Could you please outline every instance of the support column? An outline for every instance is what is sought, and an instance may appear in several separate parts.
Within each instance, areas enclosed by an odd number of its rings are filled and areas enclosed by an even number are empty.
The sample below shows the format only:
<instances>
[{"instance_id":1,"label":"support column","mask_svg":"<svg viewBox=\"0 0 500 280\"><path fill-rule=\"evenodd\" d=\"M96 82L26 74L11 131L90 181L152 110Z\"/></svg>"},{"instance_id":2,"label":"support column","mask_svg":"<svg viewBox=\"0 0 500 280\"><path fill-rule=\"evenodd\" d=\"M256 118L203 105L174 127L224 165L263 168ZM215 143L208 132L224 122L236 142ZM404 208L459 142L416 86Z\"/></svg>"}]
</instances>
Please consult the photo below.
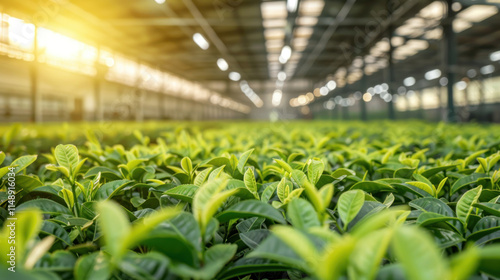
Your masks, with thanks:
<instances>
[{"instance_id":1,"label":"support column","mask_svg":"<svg viewBox=\"0 0 500 280\"><path fill-rule=\"evenodd\" d=\"M395 85L395 81L394 68L393 57L394 47L392 43L392 40L394 32L394 26L390 22L388 29L389 50L388 57L389 84L388 82L389 89L387 93L392 94L396 92L394 89ZM389 119L394 120L395 116L394 103L392 98L388 103L388 115ZM391 0L387 0L386 4L388 9L389 17L392 23L392 16L394 11L395 6Z\"/></svg>"},{"instance_id":2,"label":"support column","mask_svg":"<svg viewBox=\"0 0 500 280\"><path fill-rule=\"evenodd\" d=\"M364 59L363 60L363 67L362 65L363 76L361 79L361 88L362 86L361 92L363 98L364 93L366 93L367 87L367 78L365 73L365 67L366 67ZM365 102L362 97L359 101L360 105L361 113L361 120L363 121L367 121L367 115L366 102Z\"/></svg>"},{"instance_id":3,"label":"support column","mask_svg":"<svg viewBox=\"0 0 500 280\"><path fill-rule=\"evenodd\" d=\"M341 106L342 110L342 119L345 120L349 120L349 113L348 106Z\"/></svg>"},{"instance_id":4,"label":"support column","mask_svg":"<svg viewBox=\"0 0 500 280\"><path fill-rule=\"evenodd\" d=\"M30 66L30 84L31 106L31 118L30 116L32 122L38 123L42 122L43 113L42 112L42 98L38 88L38 70L39 66L38 57L38 29L35 25L34 38L34 50L33 48L34 59Z\"/></svg>"},{"instance_id":5,"label":"support column","mask_svg":"<svg viewBox=\"0 0 500 280\"><path fill-rule=\"evenodd\" d=\"M389 28L389 45L390 47L388 55L388 59L389 81L389 91L388 89L389 94L394 94L395 80L395 79L393 57L394 48L392 42L393 33L393 28L391 25ZM395 118L394 104L392 99L388 102L388 115L389 119L394 120Z\"/></svg>"},{"instance_id":6,"label":"support column","mask_svg":"<svg viewBox=\"0 0 500 280\"><path fill-rule=\"evenodd\" d=\"M417 111L418 117L419 119L423 119L424 117L423 111L424 113L423 104L423 90L419 90L421 91L416 92L419 102L418 113Z\"/></svg>"},{"instance_id":7,"label":"support column","mask_svg":"<svg viewBox=\"0 0 500 280\"><path fill-rule=\"evenodd\" d=\"M445 110L446 110L444 105L443 94L444 94L443 89L444 87L441 86L437 88L439 107L439 116L441 121L446 120L446 114Z\"/></svg>"},{"instance_id":8,"label":"support column","mask_svg":"<svg viewBox=\"0 0 500 280\"><path fill-rule=\"evenodd\" d=\"M456 77L455 76L455 72L457 60L457 50L455 34L453 28L453 21L456 13L452 9L453 0L446 0L447 6L447 16L444 21L443 26L445 45L445 69L448 81L447 88L447 122L456 122L457 118L454 103L454 86Z\"/></svg>"}]
</instances>

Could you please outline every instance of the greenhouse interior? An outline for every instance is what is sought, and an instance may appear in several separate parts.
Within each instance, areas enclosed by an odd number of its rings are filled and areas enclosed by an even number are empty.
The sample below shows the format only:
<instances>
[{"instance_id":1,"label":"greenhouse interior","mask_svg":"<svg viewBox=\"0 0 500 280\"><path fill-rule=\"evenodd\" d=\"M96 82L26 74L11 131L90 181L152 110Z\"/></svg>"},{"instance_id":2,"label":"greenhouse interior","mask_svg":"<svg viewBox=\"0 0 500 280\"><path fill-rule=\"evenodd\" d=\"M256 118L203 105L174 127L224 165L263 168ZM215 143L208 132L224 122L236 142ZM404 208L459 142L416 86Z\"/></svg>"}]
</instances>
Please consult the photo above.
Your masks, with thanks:
<instances>
[{"instance_id":1,"label":"greenhouse interior","mask_svg":"<svg viewBox=\"0 0 500 280\"><path fill-rule=\"evenodd\" d=\"M348 280L500 280L500 0L103 0L0 0L0 279L19 280L265 280L269 279Z\"/></svg>"}]
</instances>

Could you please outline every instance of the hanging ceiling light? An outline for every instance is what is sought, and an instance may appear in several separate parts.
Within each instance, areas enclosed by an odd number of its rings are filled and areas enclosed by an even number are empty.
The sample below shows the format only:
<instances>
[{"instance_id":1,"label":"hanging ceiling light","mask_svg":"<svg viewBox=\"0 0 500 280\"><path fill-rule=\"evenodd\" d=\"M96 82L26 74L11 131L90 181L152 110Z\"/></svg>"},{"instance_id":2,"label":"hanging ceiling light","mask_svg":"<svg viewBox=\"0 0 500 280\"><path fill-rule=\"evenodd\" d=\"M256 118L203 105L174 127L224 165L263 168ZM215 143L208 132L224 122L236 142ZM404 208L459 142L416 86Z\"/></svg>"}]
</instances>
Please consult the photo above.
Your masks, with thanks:
<instances>
[{"instance_id":1,"label":"hanging ceiling light","mask_svg":"<svg viewBox=\"0 0 500 280\"><path fill-rule=\"evenodd\" d=\"M278 80L281 81L285 81L287 76L285 72L284 71L280 71L277 76Z\"/></svg>"},{"instance_id":2,"label":"hanging ceiling light","mask_svg":"<svg viewBox=\"0 0 500 280\"><path fill-rule=\"evenodd\" d=\"M230 80L235 81L239 81L241 79L241 75L237 72L230 72L229 75L228 74Z\"/></svg>"},{"instance_id":3,"label":"hanging ceiling light","mask_svg":"<svg viewBox=\"0 0 500 280\"><path fill-rule=\"evenodd\" d=\"M193 36L193 40L201 49L205 50L209 48L209 44L207 40L199 33L195 33Z\"/></svg>"},{"instance_id":4,"label":"hanging ceiling light","mask_svg":"<svg viewBox=\"0 0 500 280\"><path fill-rule=\"evenodd\" d=\"M414 85L416 81L414 77L408 77L404 79L403 82L406 87L410 87Z\"/></svg>"},{"instance_id":5,"label":"hanging ceiling light","mask_svg":"<svg viewBox=\"0 0 500 280\"><path fill-rule=\"evenodd\" d=\"M287 9L289 13L293 13L296 12L298 4L298 0L287 0Z\"/></svg>"},{"instance_id":6,"label":"hanging ceiling light","mask_svg":"<svg viewBox=\"0 0 500 280\"><path fill-rule=\"evenodd\" d=\"M292 51L291 50L290 46L287 45L283 47L279 58L280 63L284 64L290 59Z\"/></svg>"},{"instance_id":7,"label":"hanging ceiling light","mask_svg":"<svg viewBox=\"0 0 500 280\"><path fill-rule=\"evenodd\" d=\"M278 107L280 105L282 97L282 93L281 90L275 90L272 97L272 104L274 107Z\"/></svg>"},{"instance_id":8,"label":"hanging ceiling light","mask_svg":"<svg viewBox=\"0 0 500 280\"><path fill-rule=\"evenodd\" d=\"M433 80L439 78L441 75L441 71L438 69L433 69L435 70L431 70L425 73L425 79L431 81L429 80Z\"/></svg>"},{"instance_id":9,"label":"hanging ceiling light","mask_svg":"<svg viewBox=\"0 0 500 280\"><path fill-rule=\"evenodd\" d=\"M228 70L228 64L225 59L221 58L220 57L217 61L217 64L219 68L221 71L225 71Z\"/></svg>"}]
</instances>

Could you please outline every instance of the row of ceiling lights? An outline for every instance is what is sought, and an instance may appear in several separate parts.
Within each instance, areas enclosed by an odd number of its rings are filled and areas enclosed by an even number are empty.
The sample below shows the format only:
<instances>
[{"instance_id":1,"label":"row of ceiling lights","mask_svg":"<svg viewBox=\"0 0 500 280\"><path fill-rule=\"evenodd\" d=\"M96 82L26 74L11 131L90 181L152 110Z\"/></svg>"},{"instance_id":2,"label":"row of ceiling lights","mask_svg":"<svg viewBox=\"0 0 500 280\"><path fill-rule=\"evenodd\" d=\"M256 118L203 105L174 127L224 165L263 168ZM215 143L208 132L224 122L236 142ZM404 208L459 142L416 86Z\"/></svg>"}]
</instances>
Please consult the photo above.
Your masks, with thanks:
<instances>
[{"instance_id":1,"label":"row of ceiling lights","mask_svg":"<svg viewBox=\"0 0 500 280\"><path fill-rule=\"evenodd\" d=\"M393 59L397 61L401 61L418 53L428 48L430 43L426 40L440 40L442 36L441 20L445 17L446 7L442 1L435 1L425 7L414 17L409 19L401 26L395 30L395 35L390 42L394 48ZM360 57L356 58L348 69L340 68L334 75L340 87L342 87L347 83L352 84L359 80L362 76L363 72L361 68L364 60L364 73L370 75L387 66L387 59L384 58L390 48L389 40L384 38L373 46L364 58ZM461 3L454 3L453 10L458 13L454 23L454 29L456 33L461 32L469 28L475 23L483 21L492 16L498 13L498 8L491 5L475 5L462 9Z\"/></svg>"},{"instance_id":2,"label":"row of ceiling lights","mask_svg":"<svg viewBox=\"0 0 500 280\"><path fill-rule=\"evenodd\" d=\"M327 101L323 103L324 109L333 110L336 104L345 107L354 105L357 100L362 100L366 102L370 102L374 95L378 95L386 102L396 101L398 96L402 96L406 95L410 97L416 93L412 90L407 91L407 87L411 87L415 85L417 81L414 77L411 76L404 79L403 82L404 86L400 86L397 91L397 95L389 93L389 86L385 83L368 88L364 94L358 91L354 93L351 97L345 98L338 96L331 98ZM440 69L434 69L424 73L424 78L429 81L435 80L440 78L439 82L441 86L446 86L449 80L445 77L441 77L442 73ZM314 100L314 95L309 93L290 100L290 104L292 107L305 106ZM477 71L474 69L468 69L467 74L468 78L464 78L455 84L456 89L460 90L464 90L468 87L469 78L473 78L477 76ZM490 64L480 68L479 71L482 75L487 75L492 74L495 70L494 65ZM500 51L497 51L490 54L490 60L494 62L496 61L500 61ZM319 89L320 96L324 94L320 92L329 93L323 87Z\"/></svg>"},{"instance_id":3,"label":"row of ceiling lights","mask_svg":"<svg viewBox=\"0 0 500 280\"><path fill-rule=\"evenodd\" d=\"M396 30L396 35L417 37L423 35L423 32L429 27L436 26L444 16L445 9L443 3L439 1L435 1L420 11L415 17L408 20L405 24ZM471 27L473 23L480 22L498 13L498 9L494 6L482 5L475 5L462 10L460 3L454 3L453 10L456 12L460 11L454 23L454 27L455 32L461 32ZM406 41L401 37L396 36L392 38L391 44L396 48L393 55L396 60L403 60L429 47L429 43L424 40L411 39ZM389 50L390 45L387 39L383 39L375 45L364 59L367 64L365 71L366 74L371 74L382 68L387 66L386 61L376 59ZM341 87L347 82L351 84L362 78L363 70L359 71L363 64L362 58L356 58L349 69L350 73L348 76L345 68L339 69L335 75ZM425 73L424 77L428 80L433 80L441 77L441 72L438 68ZM442 35L442 29L437 27L425 34L426 37L432 35L430 39L440 39ZM480 68L480 73L484 75L488 75L494 72L495 68L492 64ZM460 90L464 90L467 86L465 79L455 83L455 87ZM500 61L500 51L490 54L490 60L495 61ZM369 102L372 98L373 94L367 92L361 96L365 102ZM302 104L296 99L290 99L290 105L301 106L308 104L310 101ZM404 83L414 85L416 81L414 77L408 77ZM391 94L381 96L384 101L389 102L393 99ZM333 109L331 99L324 103L325 108ZM440 85L445 86L448 82L446 77L440 79ZM413 31L421 33L415 35ZM439 34L432 31L441 31ZM305 101L302 97L301 101Z\"/></svg>"},{"instance_id":4,"label":"row of ceiling lights","mask_svg":"<svg viewBox=\"0 0 500 280\"><path fill-rule=\"evenodd\" d=\"M328 95L330 92L337 88L337 84L335 81L331 80L324 85L324 86L316 88L313 92L308 92L307 94L301 95L296 98L292 98L289 102L290 106L294 107L303 106L308 104L315 100L315 98Z\"/></svg>"},{"instance_id":5,"label":"row of ceiling lights","mask_svg":"<svg viewBox=\"0 0 500 280\"><path fill-rule=\"evenodd\" d=\"M439 1L435 1L425 8L414 18L407 21L408 28L404 25L395 32L405 35L406 29L414 28L410 24L416 25L420 15L423 18L431 16L428 19L440 20L443 16L442 5ZM428 42L421 40L408 40L404 46L404 42L399 43L395 40L402 37L394 37L392 43L400 47L396 49L395 56L399 59L404 59L409 56L413 55L420 51L428 48ZM458 18L472 22L479 22L493 15L498 11L496 7L477 5L466 9L459 14ZM278 73L277 89L273 92L272 105L276 107L280 105L282 97L282 85L287 76L283 70ZM293 107L306 105L314 100L314 94L309 93L290 100L290 103ZM278 60L282 64L286 64L292 55L292 50L290 46L286 45L282 47ZM199 33L193 34L193 40L198 46L204 50L209 49L209 42ZM242 86L242 90L257 107L261 107L263 103L261 99L251 89L244 91ZM376 55L384 52L388 50L388 43L382 40L376 44L372 51ZM298 4L298 0L288 0L286 6L288 12L293 13L297 10ZM428 71L425 76L427 80L432 80L440 77L441 73L439 69ZM354 71L347 77L348 83L353 83L359 79L363 74L358 71ZM228 63L222 58L219 58L216 63L221 71L227 71L229 67ZM230 72L228 76L230 80L237 81L241 80L241 75L237 72ZM318 90L317 97L327 95L330 90L325 86ZM487 65L481 69L481 73L493 72L492 65ZM494 61L500 60L500 51L491 55L491 59ZM164 3L164 0L154 0L159 4ZM357 62L353 60L353 65L356 69ZM384 67L383 63L378 63L380 67ZM375 71L367 71L372 73L379 69L371 69ZM458 11L462 7L454 7ZM402 45L408 49L402 49ZM341 87L345 83L341 81ZM481 16L478 17L478 11ZM384 46L380 45L385 42ZM247 85L246 81L242 82ZM418 26L423 30L422 26Z\"/></svg>"},{"instance_id":6,"label":"row of ceiling lights","mask_svg":"<svg viewBox=\"0 0 500 280\"><path fill-rule=\"evenodd\" d=\"M268 53L269 71L270 77L277 77L276 83L276 87L272 95L272 106L277 107L281 104L283 94L282 89L287 76L292 76L294 72L301 55L300 51L304 50L313 31L312 27L317 24L317 18L323 9L325 3L321 0L302 0L299 7L299 2L295 0L281 1L267 2L261 3L261 12L264 20L263 24L265 29L264 33L266 41L266 48ZM287 22L286 18L288 14L292 14L297 12L299 9L296 21L297 26L293 31L293 35L290 39L291 45L284 45ZM292 46L295 52L292 57Z\"/></svg>"},{"instance_id":7,"label":"row of ceiling lights","mask_svg":"<svg viewBox=\"0 0 500 280\"><path fill-rule=\"evenodd\" d=\"M261 98L250 88L247 82L243 80L240 84L241 91L253 102L255 106L259 108L263 106L263 102ZM208 49L210 45L208 41L199 33L195 33L193 36L193 40L201 49L206 50ZM219 69L224 72L229 69L229 65L224 58L219 58L216 63ZM233 81L241 81L241 74L232 70L228 75L228 78Z\"/></svg>"},{"instance_id":8,"label":"row of ceiling lights","mask_svg":"<svg viewBox=\"0 0 500 280\"><path fill-rule=\"evenodd\" d=\"M248 85L247 81L241 81L240 86L245 95L253 102L255 106L259 107L263 107L263 102L260 98ZM195 33L192 37L193 41L203 50L207 50L210 46L209 42L203 35L199 33ZM229 69L229 65L224 58L219 58L217 61L217 65L220 70L224 72ZM233 71L228 73L228 78L233 81L240 81L241 77L240 73ZM156 3L161 4L165 3L165 0L155 0Z\"/></svg>"}]
</instances>

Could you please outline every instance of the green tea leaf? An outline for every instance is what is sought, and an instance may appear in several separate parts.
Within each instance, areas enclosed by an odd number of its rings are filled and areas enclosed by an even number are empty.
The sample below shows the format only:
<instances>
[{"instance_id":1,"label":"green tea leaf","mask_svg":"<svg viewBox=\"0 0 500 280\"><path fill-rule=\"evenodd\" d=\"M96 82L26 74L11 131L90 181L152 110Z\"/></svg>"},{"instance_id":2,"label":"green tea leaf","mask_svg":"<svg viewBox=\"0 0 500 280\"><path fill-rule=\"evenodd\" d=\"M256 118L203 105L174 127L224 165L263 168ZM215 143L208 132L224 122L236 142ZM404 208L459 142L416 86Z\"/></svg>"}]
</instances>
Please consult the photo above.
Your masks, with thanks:
<instances>
[{"instance_id":1,"label":"green tea leaf","mask_svg":"<svg viewBox=\"0 0 500 280\"><path fill-rule=\"evenodd\" d=\"M248 168L244 175L244 182L247 189L254 195L256 199L259 199L257 185L252 168Z\"/></svg>"},{"instance_id":2,"label":"green tea leaf","mask_svg":"<svg viewBox=\"0 0 500 280\"><path fill-rule=\"evenodd\" d=\"M14 173L17 174L33 163L37 158L37 156L35 155L29 155L27 156L22 156L13 161L10 166L14 167L15 165L15 169Z\"/></svg>"},{"instance_id":3,"label":"green tea leaf","mask_svg":"<svg viewBox=\"0 0 500 280\"><path fill-rule=\"evenodd\" d=\"M108 257L102 252L95 252L88 255L85 255L79 258L75 266L74 276L76 280L107 280L111 276L112 270L109 261Z\"/></svg>"},{"instance_id":4,"label":"green tea leaf","mask_svg":"<svg viewBox=\"0 0 500 280\"><path fill-rule=\"evenodd\" d=\"M74 168L78 165L79 161L79 156L77 147L71 144L65 145L59 144L55 149L55 154L54 154L58 164L66 168L70 171L70 174L73 174Z\"/></svg>"},{"instance_id":5,"label":"green tea leaf","mask_svg":"<svg viewBox=\"0 0 500 280\"><path fill-rule=\"evenodd\" d=\"M405 276L410 280L444 279L447 279L447 272L445 264L438 249L435 245L432 239L427 233L420 229L415 227L402 227L397 230L392 243L394 252L398 260L402 265L405 272Z\"/></svg>"},{"instance_id":6,"label":"green tea leaf","mask_svg":"<svg viewBox=\"0 0 500 280\"><path fill-rule=\"evenodd\" d=\"M479 186L479 187L472 189L468 191L464 194L462 196L457 203L456 208L456 212L457 216L462 222L462 223L466 225L469 217L473 209L473 203L474 205L477 201L481 193L482 187L483 186Z\"/></svg>"},{"instance_id":7,"label":"green tea leaf","mask_svg":"<svg viewBox=\"0 0 500 280\"><path fill-rule=\"evenodd\" d=\"M338 207L339 216L344 224L344 229L346 229L348 224L353 220L361 209L363 205L365 198L364 192L360 190L351 190L353 191L348 191L340 195L337 207Z\"/></svg>"},{"instance_id":8,"label":"green tea leaf","mask_svg":"<svg viewBox=\"0 0 500 280\"><path fill-rule=\"evenodd\" d=\"M310 182L314 185L317 183L320 177L324 170L324 164L322 161L318 160L313 160L309 163L308 170L308 178Z\"/></svg>"},{"instance_id":9,"label":"green tea leaf","mask_svg":"<svg viewBox=\"0 0 500 280\"><path fill-rule=\"evenodd\" d=\"M303 230L307 230L321 225L320 220L319 222L318 215L313 206L307 201L303 199L299 198L297 199L292 199L287 205L287 214L291 222L294 227Z\"/></svg>"},{"instance_id":10,"label":"green tea leaf","mask_svg":"<svg viewBox=\"0 0 500 280\"><path fill-rule=\"evenodd\" d=\"M243 174L244 174L244 168L248 160L248 159L252 153L253 153L254 149L250 149L242 154L239 159L238 162L237 168L240 173Z\"/></svg>"},{"instance_id":11,"label":"green tea leaf","mask_svg":"<svg viewBox=\"0 0 500 280\"><path fill-rule=\"evenodd\" d=\"M285 224L286 222L281 213L270 205L266 203L262 202L258 200L246 200L238 203L232 206L226 210L217 215L216 218L222 223L228 221L232 219L243 218L257 217L261 217L275 221L280 223Z\"/></svg>"}]
</instances>

